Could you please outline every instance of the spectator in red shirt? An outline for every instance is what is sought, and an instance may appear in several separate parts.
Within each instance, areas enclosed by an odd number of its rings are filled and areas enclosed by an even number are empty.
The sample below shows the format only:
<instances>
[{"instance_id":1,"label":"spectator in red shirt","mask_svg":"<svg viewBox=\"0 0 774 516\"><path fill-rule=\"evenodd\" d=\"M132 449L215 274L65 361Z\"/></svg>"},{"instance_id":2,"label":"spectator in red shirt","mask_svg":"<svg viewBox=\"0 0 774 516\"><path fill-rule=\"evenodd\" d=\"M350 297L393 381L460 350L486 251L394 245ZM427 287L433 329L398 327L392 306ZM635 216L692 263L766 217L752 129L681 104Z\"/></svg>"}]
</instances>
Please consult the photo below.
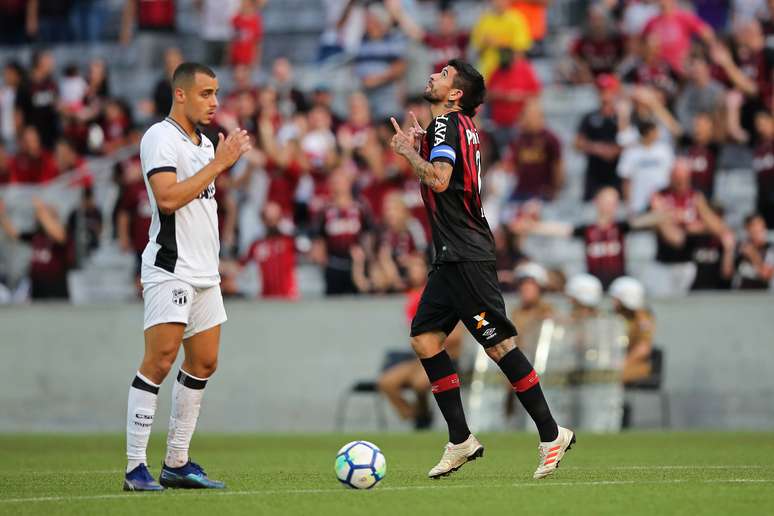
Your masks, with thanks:
<instances>
[{"instance_id":1,"label":"spectator in red shirt","mask_svg":"<svg viewBox=\"0 0 774 516\"><path fill-rule=\"evenodd\" d=\"M487 84L489 108L489 114L494 126L493 136L498 149L502 149L509 143L513 133L514 126L518 121L525 104L529 99L537 97L541 90L541 84L531 64L522 53L515 53L507 48L500 51L501 59L500 66L492 74Z\"/></svg>"},{"instance_id":2,"label":"spectator in red shirt","mask_svg":"<svg viewBox=\"0 0 774 516\"><path fill-rule=\"evenodd\" d=\"M57 166L52 155L42 147L40 136L37 129L32 126L28 126L23 129L18 152L10 161L9 167L10 173L10 182L17 183L37 184L44 183L53 179L57 176Z\"/></svg>"},{"instance_id":3,"label":"spectator in red shirt","mask_svg":"<svg viewBox=\"0 0 774 516\"><path fill-rule=\"evenodd\" d=\"M464 58L469 42L469 35L459 29L456 16L452 9L442 9L437 16L437 24L434 31L430 32L426 31L413 20L404 9L400 9L400 2L393 2L387 5L390 12L400 27L410 38L423 43L429 52L434 72L439 73L447 64L452 59Z\"/></svg>"},{"instance_id":4,"label":"spectator in red shirt","mask_svg":"<svg viewBox=\"0 0 774 516\"><path fill-rule=\"evenodd\" d=\"M661 53L662 43L657 35L650 35L645 38L641 46L640 57L631 63L622 73L624 82L653 88L662 94L667 105L671 106L679 90L680 76L670 62L662 57Z\"/></svg>"},{"instance_id":5,"label":"spectator in red shirt","mask_svg":"<svg viewBox=\"0 0 774 516\"><path fill-rule=\"evenodd\" d=\"M43 146L48 149L52 148L59 132L57 106L59 94L58 86L54 78L55 64L53 54L49 51L40 51L33 54L28 93L30 102L24 106L24 124L36 126Z\"/></svg>"},{"instance_id":6,"label":"spectator in red shirt","mask_svg":"<svg viewBox=\"0 0 774 516\"><path fill-rule=\"evenodd\" d=\"M694 116L692 135L684 138L683 145L683 153L689 159L691 167L691 183L693 188L703 193L707 199L712 199L714 194L717 160L720 150L719 146L714 139L713 115L705 113L700 113Z\"/></svg>"},{"instance_id":7,"label":"spectator in red shirt","mask_svg":"<svg viewBox=\"0 0 774 516\"><path fill-rule=\"evenodd\" d=\"M260 12L260 6L264 2L257 0L242 0L240 10L232 20L232 26L234 30L234 38L231 43L230 54L230 60L232 65L260 66L263 32L263 21Z\"/></svg>"},{"instance_id":8,"label":"spectator in red shirt","mask_svg":"<svg viewBox=\"0 0 774 516\"><path fill-rule=\"evenodd\" d=\"M267 202L262 211L262 218L266 233L264 237L253 242L247 252L239 262L243 267L250 262L254 263L260 275L262 287L260 295L264 298L275 298L291 300L298 299L299 295L295 271L295 241L289 229L291 225L284 219L281 207L277 203Z\"/></svg>"},{"instance_id":9,"label":"spectator in red shirt","mask_svg":"<svg viewBox=\"0 0 774 516\"><path fill-rule=\"evenodd\" d=\"M119 198L116 219L117 236L121 249L125 252L129 252L135 254L135 273L138 289L138 293L141 292L139 281L141 265L141 256L147 244L152 217L152 209L143 178L139 158L135 157L127 160L120 165L121 172L122 192Z\"/></svg>"},{"instance_id":10,"label":"spectator in red shirt","mask_svg":"<svg viewBox=\"0 0 774 516\"><path fill-rule=\"evenodd\" d=\"M642 33L646 37L654 36L660 42L660 56L671 65L673 69L682 74L690 50L692 36L698 36L707 46L715 42L714 30L695 15L685 10L678 8L677 0L660 0L661 13L648 21Z\"/></svg>"},{"instance_id":11,"label":"spectator in red shirt","mask_svg":"<svg viewBox=\"0 0 774 516\"><path fill-rule=\"evenodd\" d=\"M767 229L764 219L760 214L755 213L746 217L744 222L746 235L745 239L739 246L737 253L733 283L734 288L743 289L766 290L770 289L771 283L774 278L774 245L768 242Z\"/></svg>"},{"instance_id":12,"label":"spectator in red shirt","mask_svg":"<svg viewBox=\"0 0 774 516\"><path fill-rule=\"evenodd\" d=\"M31 299L68 299L67 273L70 267L70 258L68 236L66 230L60 221L55 209L44 204L41 200L34 198L33 203L35 211L36 223L34 231L23 233L19 232L5 212L5 205L0 199L0 226L11 239L26 242L31 246L31 255L28 275L31 283Z\"/></svg>"},{"instance_id":13,"label":"spectator in red shirt","mask_svg":"<svg viewBox=\"0 0 774 516\"><path fill-rule=\"evenodd\" d=\"M517 179L517 184L511 199L521 201L539 197L544 200L551 200L556 197L563 183L564 169L560 141L554 133L546 128L542 107L538 100L532 100L526 105L522 114L519 133L512 145L512 151Z\"/></svg>"},{"instance_id":14,"label":"spectator in red shirt","mask_svg":"<svg viewBox=\"0 0 774 516\"><path fill-rule=\"evenodd\" d=\"M10 169L9 168L10 159L7 151L2 141L0 141L0 186L7 184L11 181Z\"/></svg>"},{"instance_id":15,"label":"spectator in red shirt","mask_svg":"<svg viewBox=\"0 0 774 516\"><path fill-rule=\"evenodd\" d=\"M316 231L316 237L313 245L312 256L315 261L324 266L326 289L326 295L353 294L358 292L353 280L352 249L359 246L370 251L369 234L372 226L370 212L352 196L352 172L340 167L332 172L329 178L330 201L319 213Z\"/></svg>"},{"instance_id":16,"label":"spectator in red shirt","mask_svg":"<svg viewBox=\"0 0 774 516\"><path fill-rule=\"evenodd\" d=\"M575 67L570 76L572 82L578 84L593 83L596 77L604 73L614 73L624 54L624 43L620 35L613 29L605 11L601 5L595 4L589 8L587 23L587 27L578 39L572 45L570 52L573 57Z\"/></svg>"},{"instance_id":17,"label":"spectator in red shirt","mask_svg":"<svg viewBox=\"0 0 774 516\"><path fill-rule=\"evenodd\" d=\"M752 168L756 175L757 188L756 209L763 217L768 227L774 228L774 118L770 111L759 111L756 116L756 126L760 138L754 152Z\"/></svg>"},{"instance_id":18,"label":"spectator in red shirt","mask_svg":"<svg viewBox=\"0 0 774 516\"><path fill-rule=\"evenodd\" d=\"M590 224L574 226L563 222L538 222L528 219L520 219L512 228L519 233L530 233L567 238L573 237L583 239L587 272L599 279L605 289L614 279L626 275L625 238L630 231L652 227L662 223L665 217L658 213L650 213L625 221L619 221L617 217L620 200L620 196L617 190L611 187L603 187L594 198L596 213L595 220Z\"/></svg>"}]
</instances>

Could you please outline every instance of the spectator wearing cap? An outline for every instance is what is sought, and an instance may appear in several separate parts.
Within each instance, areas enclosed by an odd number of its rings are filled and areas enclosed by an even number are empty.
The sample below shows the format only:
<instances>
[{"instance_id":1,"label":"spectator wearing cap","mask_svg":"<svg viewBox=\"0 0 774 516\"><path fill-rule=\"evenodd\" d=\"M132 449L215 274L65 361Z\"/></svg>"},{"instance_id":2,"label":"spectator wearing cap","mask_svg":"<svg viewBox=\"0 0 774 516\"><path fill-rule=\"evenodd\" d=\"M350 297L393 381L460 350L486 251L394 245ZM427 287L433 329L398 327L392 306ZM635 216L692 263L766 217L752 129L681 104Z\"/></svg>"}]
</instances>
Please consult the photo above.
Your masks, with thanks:
<instances>
[{"instance_id":1,"label":"spectator wearing cap","mask_svg":"<svg viewBox=\"0 0 774 516\"><path fill-rule=\"evenodd\" d=\"M652 312L646 307L645 290L641 282L632 277L624 276L615 280L610 286L610 295L613 301L613 310L625 320L627 329L627 350L622 373L622 380L624 384L634 382L648 377L651 371L651 358L654 330L654 318Z\"/></svg>"},{"instance_id":2,"label":"spectator wearing cap","mask_svg":"<svg viewBox=\"0 0 774 516\"><path fill-rule=\"evenodd\" d=\"M544 320L552 317L554 313L554 308L543 296L548 284L548 273L544 267L534 262L526 262L514 268L514 279L520 304L512 311L512 319L519 330L520 338L520 347L526 354L525 347L532 352L527 355L531 361L534 357L534 347L536 343L537 333L541 324Z\"/></svg>"},{"instance_id":3,"label":"spectator wearing cap","mask_svg":"<svg viewBox=\"0 0 774 516\"><path fill-rule=\"evenodd\" d=\"M597 278L589 274L581 273L570 277L565 287L565 295L569 300L571 305L570 314L569 314L571 322L580 323L587 319L593 318L598 315L603 291L602 285Z\"/></svg>"},{"instance_id":4,"label":"spectator wearing cap","mask_svg":"<svg viewBox=\"0 0 774 516\"><path fill-rule=\"evenodd\" d=\"M366 31L355 58L355 74L360 81L376 119L386 119L400 111L401 95L400 82L406 73L406 63L404 59L406 45L404 36L391 29L392 19L384 7L378 4L372 4L366 11Z\"/></svg>"},{"instance_id":5,"label":"spectator wearing cap","mask_svg":"<svg viewBox=\"0 0 774 516\"><path fill-rule=\"evenodd\" d=\"M586 155L587 161L585 174L583 200L587 201L592 199L598 190L606 186L620 189L620 179L617 173L617 165L621 150L617 142L618 128L618 120L616 106L620 84L614 75L602 74L596 80L600 102L599 107L583 117L579 126L574 143L576 149Z\"/></svg>"},{"instance_id":6,"label":"spectator wearing cap","mask_svg":"<svg viewBox=\"0 0 774 516\"><path fill-rule=\"evenodd\" d=\"M738 248L733 281L734 288L746 290L769 290L774 276L774 245L768 242L766 222L760 214L755 213L745 218L745 226L746 238Z\"/></svg>"},{"instance_id":7,"label":"spectator wearing cap","mask_svg":"<svg viewBox=\"0 0 774 516\"><path fill-rule=\"evenodd\" d=\"M479 55L478 70L487 81L501 61L501 50L505 49L514 52L524 53L532 46L532 40L530 30L526 20L521 12L510 8L510 0L489 0L489 7L480 17L474 26L471 35L471 46Z\"/></svg>"}]
</instances>

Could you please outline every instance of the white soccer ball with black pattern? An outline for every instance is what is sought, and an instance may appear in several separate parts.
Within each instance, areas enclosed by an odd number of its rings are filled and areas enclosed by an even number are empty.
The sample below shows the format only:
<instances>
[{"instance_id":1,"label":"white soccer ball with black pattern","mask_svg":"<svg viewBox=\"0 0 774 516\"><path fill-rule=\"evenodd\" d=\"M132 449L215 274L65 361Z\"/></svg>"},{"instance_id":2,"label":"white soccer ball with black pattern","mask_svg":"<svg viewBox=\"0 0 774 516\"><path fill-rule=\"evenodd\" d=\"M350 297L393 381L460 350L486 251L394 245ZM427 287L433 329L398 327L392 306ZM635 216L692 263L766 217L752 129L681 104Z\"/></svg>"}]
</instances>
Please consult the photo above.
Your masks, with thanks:
<instances>
[{"instance_id":1,"label":"white soccer ball with black pattern","mask_svg":"<svg viewBox=\"0 0 774 516\"><path fill-rule=\"evenodd\" d=\"M376 486L384 477L386 473L386 459L382 452L375 444L365 441L353 441L345 445L338 451L335 462L335 470L338 480L343 484L354 489L370 489Z\"/></svg>"}]
</instances>

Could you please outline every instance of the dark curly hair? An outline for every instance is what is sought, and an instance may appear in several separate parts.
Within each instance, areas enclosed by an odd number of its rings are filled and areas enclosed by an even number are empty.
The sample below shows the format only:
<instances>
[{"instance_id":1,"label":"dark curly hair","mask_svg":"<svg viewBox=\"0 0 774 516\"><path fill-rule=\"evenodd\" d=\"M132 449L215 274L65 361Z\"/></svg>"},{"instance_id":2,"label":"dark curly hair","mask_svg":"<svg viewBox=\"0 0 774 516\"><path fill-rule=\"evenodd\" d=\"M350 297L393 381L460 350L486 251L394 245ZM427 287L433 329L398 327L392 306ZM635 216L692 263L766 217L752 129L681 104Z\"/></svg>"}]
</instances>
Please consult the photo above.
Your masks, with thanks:
<instances>
[{"instance_id":1,"label":"dark curly hair","mask_svg":"<svg viewBox=\"0 0 774 516\"><path fill-rule=\"evenodd\" d=\"M462 91L464 96L458 101L463 114L471 117L475 116L477 108L484 102L486 91L484 80L481 74L470 64L460 59L453 59L448 61L447 65L455 69L457 73L453 81L453 87Z\"/></svg>"}]
</instances>

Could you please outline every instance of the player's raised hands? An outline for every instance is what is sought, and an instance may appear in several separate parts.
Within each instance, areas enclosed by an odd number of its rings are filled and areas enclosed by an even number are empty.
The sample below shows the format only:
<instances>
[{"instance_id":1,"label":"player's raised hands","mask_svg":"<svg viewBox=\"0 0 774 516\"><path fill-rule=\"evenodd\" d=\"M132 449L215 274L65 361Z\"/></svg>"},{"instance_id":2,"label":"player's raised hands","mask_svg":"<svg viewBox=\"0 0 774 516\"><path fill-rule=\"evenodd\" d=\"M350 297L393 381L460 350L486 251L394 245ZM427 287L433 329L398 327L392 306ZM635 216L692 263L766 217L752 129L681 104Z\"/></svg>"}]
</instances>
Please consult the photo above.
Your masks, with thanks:
<instances>
[{"instance_id":1,"label":"player's raised hands","mask_svg":"<svg viewBox=\"0 0 774 516\"><path fill-rule=\"evenodd\" d=\"M408 154L409 152L417 150L417 144L420 136L416 133L416 129L413 127L409 128L408 132L404 132L394 117L391 117L391 122L396 132L391 141L391 148L398 154L404 156Z\"/></svg>"},{"instance_id":2,"label":"player's raised hands","mask_svg":"<svg viewBox=\"0 0 774 516\"><path fill-rule=\"evenodd\" d=\"M219 162L226 169L230 168L240 157L252 148L250 137L245 129L236 128L229 133L227 137L224 137L223 133L219 133L218 138L218 145L215 154L215 160Z\"/></svg>"}]
</instances>

